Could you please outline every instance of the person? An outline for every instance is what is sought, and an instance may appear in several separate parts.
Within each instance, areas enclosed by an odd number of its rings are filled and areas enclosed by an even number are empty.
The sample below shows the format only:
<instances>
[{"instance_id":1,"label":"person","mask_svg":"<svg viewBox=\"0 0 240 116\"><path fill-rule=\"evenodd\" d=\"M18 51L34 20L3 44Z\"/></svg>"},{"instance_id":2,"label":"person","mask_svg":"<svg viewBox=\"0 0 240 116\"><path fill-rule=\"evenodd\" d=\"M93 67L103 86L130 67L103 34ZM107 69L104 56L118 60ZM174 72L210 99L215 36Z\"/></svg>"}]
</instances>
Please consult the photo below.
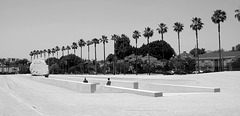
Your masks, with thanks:
<instances>
[{"instance_id":1,"label":"person","mask_svg":"<svg viewBox=\"0 0 240 116\"><path fill-rule=\"evenodd\" d=\"M84 83L88 83L87 79L85 77L83 81Z\"/></svg>"},{"instance_id":2,"label":"person","mask_svg":"<svg viewBox=\"0 0 240 116\"><path fill-rule=\"evenodd\" d=\"M110 78L108 78L108 80L106 84L106 85L110 86L111 84Z\"/></svg>"}]
</instances>

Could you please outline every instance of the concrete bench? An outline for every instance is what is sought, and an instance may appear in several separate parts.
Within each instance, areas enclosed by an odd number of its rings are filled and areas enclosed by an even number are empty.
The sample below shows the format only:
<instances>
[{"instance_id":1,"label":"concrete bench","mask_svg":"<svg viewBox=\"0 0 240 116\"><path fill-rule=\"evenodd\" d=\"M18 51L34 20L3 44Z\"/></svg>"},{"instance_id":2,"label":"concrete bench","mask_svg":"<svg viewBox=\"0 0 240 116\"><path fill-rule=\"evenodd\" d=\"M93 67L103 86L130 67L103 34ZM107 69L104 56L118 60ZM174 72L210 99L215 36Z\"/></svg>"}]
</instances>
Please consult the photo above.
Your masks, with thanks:
<instances>
[{"instance_id":1,"label":"concrete bench","mask_svg":"<svg viewBox=\"0 0 240 116\"><path fill-rule=\"evenodd\" d=\"M125 87L126 88L138 89L138 82L126 81L112 80L111 81L111 86ZM106 80L100 79L89 79L91 78L87 79L90 83L100 83L100 85L106 85L107 81L107 78Z\"/></svg>"},{"instance_id":2,"label":"concrete bench","mask_svg":"<svg viewBox=\"0 0 240 116\"><path fill-rule=\"evenodd\" d=\"M163 84L156 84L152 83L150 84L146 84L143 88L147 90L157 91L161 91L165 93L185 93L200 92L220 92L220 88L212 87L207 87L195 86L179 85Z\"/></svg>"},{"instance_id":3,"label":"concrete bench","mask_svg":"<svg viewBox=\"0 0 240 116\"><path fill-rule=\"evenodd\" d=\"M86 83L75 81L68 80L58 79L53 79L41 77L34 76L32 77L26 77L24 78L32 79L32 80L48 84L53 85L60 87L77 91L84 93L92 93L96 91L96 87L97 83Z\"/></svg>"},{"instance_id":4,"label":"concrete bench","mask_svg":"<svg viewBox=\"0 0 240 116\"><path fill-rule=\"evenodd\" d=\"M161 97L163 96L162 92L156 91L143 90L135 89L120 87L112 86L108 86L104 85L106 86L102 86L99 88L99 92L110 93L130 93L140 95L154 97Z\"/></svg>"}]
</instances>

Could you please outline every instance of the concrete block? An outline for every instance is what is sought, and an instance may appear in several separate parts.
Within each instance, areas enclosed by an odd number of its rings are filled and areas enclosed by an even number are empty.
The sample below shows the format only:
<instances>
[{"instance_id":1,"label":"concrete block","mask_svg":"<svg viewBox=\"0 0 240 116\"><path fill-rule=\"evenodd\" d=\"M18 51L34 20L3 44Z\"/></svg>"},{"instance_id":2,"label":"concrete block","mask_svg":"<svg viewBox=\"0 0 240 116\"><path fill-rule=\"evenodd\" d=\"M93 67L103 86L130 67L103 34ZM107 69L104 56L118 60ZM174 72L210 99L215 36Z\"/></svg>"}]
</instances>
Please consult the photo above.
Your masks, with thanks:
<instances>
[{"instance_id":1,"label":"concrete block","mask_svg":"<svg viewBox=\"0 0 240 116\"><path fill-rule=\"evenodd\" d=\"M143 89L155 91L161 91L165 93L185 93L200 92L220 92L220 88L214 87L207 87L195 86L179 85L163 84L156 84L152 83L150 84L146 84L144 88L143 86Z\"/></svg>"},{"instance_id":2,"label":"concrete block","mask_svg":"<svg viewBox=\"0 0 240 116\"><path fill-rule=\"evenodd\" d=\"M123 87L127 88L138 89L138 82L126 81L112 80L111 81L111 85L114 86ZM89 79L87 80L91 83L99 83L101 85L106 85L107 81L107 78L106 80L100 79Z\"/></svg>"}]
</instances>

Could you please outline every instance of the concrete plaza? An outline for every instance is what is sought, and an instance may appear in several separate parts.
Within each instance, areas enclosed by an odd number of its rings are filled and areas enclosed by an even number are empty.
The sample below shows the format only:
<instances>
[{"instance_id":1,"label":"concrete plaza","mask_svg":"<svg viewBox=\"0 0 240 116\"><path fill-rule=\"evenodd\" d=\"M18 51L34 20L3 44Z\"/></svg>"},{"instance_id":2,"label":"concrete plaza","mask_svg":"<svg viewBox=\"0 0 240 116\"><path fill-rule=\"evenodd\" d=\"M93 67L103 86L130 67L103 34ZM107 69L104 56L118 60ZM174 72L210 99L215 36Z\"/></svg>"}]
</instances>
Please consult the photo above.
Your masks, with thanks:
<instances>
[{"instance_id":1,"label":"concrete plaza","mask_svg":"<svg viewBox=\"0 0 240 116\"><path fill-rule=\"evenodd\" d=\"M146 83L151 83L185 85L211 87L217 87L221 88L221 92L214 93L210 92L188 93L164 93L162 97L149 97L126 93L83 93L47 84L34 81L23 77L31 75L0 75L0 115L3 116L59 116L73 115L90 116L157 116L161 115L170 116L180 115L187 116L197 115L201 116L204 115L211 116L215 115L238 116L240 115L240 71L234 72L224 72L214 73L183 75L137 75L139 76L133 75L50 75L49 78L54 78L79 81L82 81L85 76L88 79L103 79L111 78L111 80L134 81L139 82L139 89L143 88Z\"/></svg>"}]
</instances>

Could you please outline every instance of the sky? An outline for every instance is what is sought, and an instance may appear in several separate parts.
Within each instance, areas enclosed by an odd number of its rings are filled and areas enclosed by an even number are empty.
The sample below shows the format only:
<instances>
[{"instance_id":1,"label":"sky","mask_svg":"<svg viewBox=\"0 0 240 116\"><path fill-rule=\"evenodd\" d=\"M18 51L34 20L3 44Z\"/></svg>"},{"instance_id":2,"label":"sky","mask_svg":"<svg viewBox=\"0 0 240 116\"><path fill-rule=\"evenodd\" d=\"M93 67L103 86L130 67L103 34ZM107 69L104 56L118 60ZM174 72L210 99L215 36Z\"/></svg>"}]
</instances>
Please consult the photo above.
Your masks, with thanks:
<instances>
[{"instance_id":1,"label":"sky","mask_svg":"<svg viewBox=\"0 0 240 116\"><path fill-rule=\"evenodd\" d=\"M177 33L173 29L173 24L176 22L180 22L184 24L184 29L180 34L181 52L185 51L188 52L195 47L196 43L195 33L190 27L192 17L198 17L202 19L203 24L203 29L199 31L199 48L204 48L207 50L218 50L218 36L217 25L210 20L215 10L220 9L227 13L227 18L225 22L221 24L221 45L224 50L231 50L233 46L240 44L240 24L234 16L236 9L240 9L240 0L0 0L0 58L26 58L30 60L29 53L34 50L51 49L57 46L61 47L66 46L78 41L79 39L90 40L94 38L99 38L103 35L107 36L110 42L106 44L106 55L113 53L113 42L111 39L111 35L115 34L119 35L124 34L128 36L131 41L131 45L135 46L135 41L132 36L134 30L139 30L143 35L143 31L147 26L154 30L154 34L152 38L150 38L150 42L155 41L160 39L160 35L156 30L156 29L160 23L165 23L168 28L168 32L164 34L164 40L169 43L176 53L178 53ZM99 61L103 59L103 44L97 44L97 57ZM142 36L138 41L138 46L140 46L147 43L147 39ZM90 48L90 58L94 59L94 47L93 44ZM87 47L83 47L83 58L87 58ZM79 57L80 54L80 49L78 48L76 53Z\"/></svg>"}]
</instances>

